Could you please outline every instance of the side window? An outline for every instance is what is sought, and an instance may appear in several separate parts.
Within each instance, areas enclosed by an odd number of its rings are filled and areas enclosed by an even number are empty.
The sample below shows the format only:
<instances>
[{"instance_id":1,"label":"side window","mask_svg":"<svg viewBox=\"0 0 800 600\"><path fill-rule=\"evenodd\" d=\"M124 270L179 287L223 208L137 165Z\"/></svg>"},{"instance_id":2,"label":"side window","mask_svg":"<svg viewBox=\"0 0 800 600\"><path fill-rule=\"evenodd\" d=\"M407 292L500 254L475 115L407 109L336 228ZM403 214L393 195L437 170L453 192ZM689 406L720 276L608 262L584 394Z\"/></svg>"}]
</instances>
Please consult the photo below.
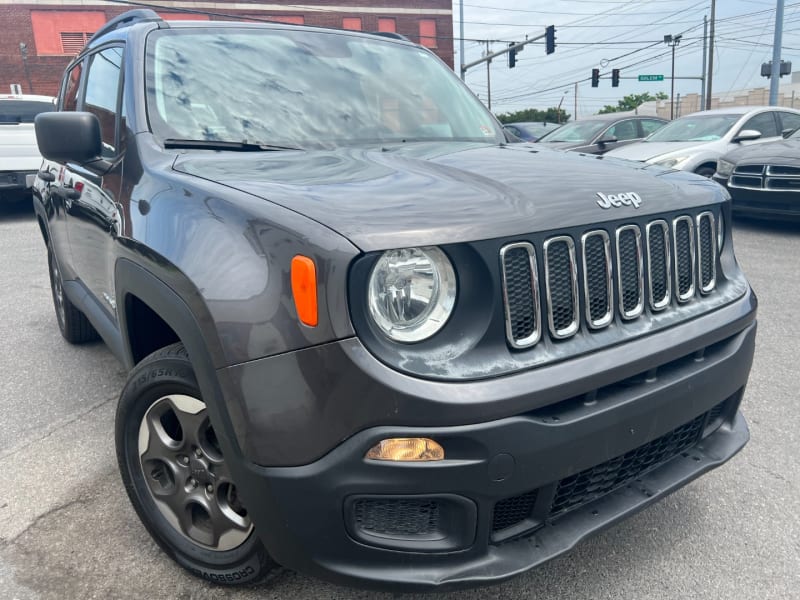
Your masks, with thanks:
<instances>
[{"instance_id":1,"label":"side window","mask_svg":"<svg viewBox=\"0 0 800 600\"><path fill-rule=\"evenodd\" d=\"M605 138L612 137L616 137L618 141L630 140L639 138L638 129L635 120L625 120L610 127L602 137Z\"/></svg>"},{"instance_id":2,"label":"side window","mask_svg":"<svg viewBox=\"0 0 800 600\"><path fill-rule=\"evenodd\" d=\"M101 157L108 159L114 158L117 154L117 114L118 100L121 88L121 74L123 50L121 47L112 47L104 50L92 56L87 78L83 109L96 115L100 122L103 146Z\"/></svg>"},{"instance_id":3,"label":"side window","mask_svg":"<svg viewBox=\"0 0 800 600\"><path fill-rule=\"evenodd\" d=\"M794 113L784 112L780 112L779 114L781 122L781 132L788 129L795 130L800 129L800 115Z\"/></svg>"},{"instance_id":4,"label":"side window","mask_svg":"<svg viewBox=\"0 0 800 600\"><path fill-rule=\"evenodd\" d=\"M665 125L666 124L662 121L651 119L643 119L640 121L644 137L648 136Z\"/></svg>"},{"instance_id":5,"label":"side window","mask_svg":"<svg viewBox=\"0 0 800 600\"><path fill-rule=\"evenodd\" d=\"M63 86L63 90L60 110L67 111L73 111L77 110L78 95L82 70L82 63L78 63L67 73Z\"/></svg>"},{"instance_id":6,"label":"side window","mask_svg":"<svg viewBox=\"0 0 800 600\"><path fill-rule=\"evenodd\" d=\"M770 111L756 115L748 120L741 129L740 131L747 130L759 130L764 138L778 136L779 134L775 120L774 112Z\"/></svg>"}]
</instances>

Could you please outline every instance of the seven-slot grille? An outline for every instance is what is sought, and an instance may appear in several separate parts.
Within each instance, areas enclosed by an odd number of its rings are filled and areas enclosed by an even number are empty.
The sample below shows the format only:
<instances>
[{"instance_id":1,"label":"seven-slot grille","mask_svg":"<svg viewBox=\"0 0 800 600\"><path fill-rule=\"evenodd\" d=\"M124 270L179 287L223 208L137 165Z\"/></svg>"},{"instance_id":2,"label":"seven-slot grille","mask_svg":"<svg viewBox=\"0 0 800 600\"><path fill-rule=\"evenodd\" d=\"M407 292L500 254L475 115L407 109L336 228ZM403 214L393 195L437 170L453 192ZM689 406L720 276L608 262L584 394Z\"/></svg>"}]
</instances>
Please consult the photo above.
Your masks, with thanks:
<instances>
[{"instance_id":1,"label":"seven-slot grille","mask_svg":"<svg viewBox=\"0 0 800 600\"><path fill-rule=\"evenodd\" d=\"M570 235L556 235L545 240L540 251L527 241L505 245L500 251L508 343L515 348L527 348L538 343L545 326L553 339L569 338L577 332L582 324L593 330L605 328L618 316L623 321L636 319L643 314L646 306L652 311L661 311L670 306L673 299L680 303L690 302L698 289L702 295L712 292L716 285L717 236L715 216L710 212L704 212L693 218L684 214L671 221L655 220L642 227L636 224L625 224L612 230L596 229L584 233L577 244ZM537 269L537 254L543 263L543 274Z\"/></svg>"}]
</instances>

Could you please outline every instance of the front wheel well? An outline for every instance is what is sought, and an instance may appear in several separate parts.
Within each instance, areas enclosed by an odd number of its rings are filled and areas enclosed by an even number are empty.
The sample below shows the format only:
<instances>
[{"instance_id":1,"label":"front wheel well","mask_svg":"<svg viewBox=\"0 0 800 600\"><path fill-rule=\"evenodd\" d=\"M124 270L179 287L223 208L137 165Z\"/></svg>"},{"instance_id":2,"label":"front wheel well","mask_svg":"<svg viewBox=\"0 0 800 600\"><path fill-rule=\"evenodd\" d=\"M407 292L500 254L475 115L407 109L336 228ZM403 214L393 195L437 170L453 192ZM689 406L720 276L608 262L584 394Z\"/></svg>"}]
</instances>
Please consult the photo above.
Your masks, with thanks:
<instances>
[{"instance_id":1,"label":"front wheel well","mask_svg":"<svg viewBox=\"0 0 800 600\"><path fill-rule=\"evenodd\" d=\"M137 364L155 351L175 343L181 341L175 331L147 304L134 295L128 295L125 301L126 320L128 337L133 364Z\"/></svg>"},{"instance_id":2,"label":"front wheel well","mask_svg":"<svg viewBox=\"0 0 800 600\"><path fill-rule=\"evenodd\" d=\"M717 161L707 161L695 167L694 172L697 173L709 169L716 171L717 165Z\"/></svg>"}]
</instances>

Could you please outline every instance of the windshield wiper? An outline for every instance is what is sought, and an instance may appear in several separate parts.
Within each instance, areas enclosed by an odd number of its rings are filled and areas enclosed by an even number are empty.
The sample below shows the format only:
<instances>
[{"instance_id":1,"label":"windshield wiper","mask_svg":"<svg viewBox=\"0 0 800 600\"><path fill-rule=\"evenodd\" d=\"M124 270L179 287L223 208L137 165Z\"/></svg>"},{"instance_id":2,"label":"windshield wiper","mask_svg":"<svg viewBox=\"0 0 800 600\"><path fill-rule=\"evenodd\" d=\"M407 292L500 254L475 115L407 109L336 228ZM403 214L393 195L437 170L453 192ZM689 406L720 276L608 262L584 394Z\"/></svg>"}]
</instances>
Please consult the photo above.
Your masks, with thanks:
<instances>
[{"instance_id":1,"label":"windshield wiper","mask_svg":"<svg viewBox=\"0 0 800 600\"><path fill-rule=\"evenodd\" d=\"M285 150L301 150L301 148L288 146L250 142L244 141L245 142L188 139L171 139L164 140L164 147L172 149L180 148L187 149L205 149L209 150L251 152Z\"/></svg>"}]
</instances>

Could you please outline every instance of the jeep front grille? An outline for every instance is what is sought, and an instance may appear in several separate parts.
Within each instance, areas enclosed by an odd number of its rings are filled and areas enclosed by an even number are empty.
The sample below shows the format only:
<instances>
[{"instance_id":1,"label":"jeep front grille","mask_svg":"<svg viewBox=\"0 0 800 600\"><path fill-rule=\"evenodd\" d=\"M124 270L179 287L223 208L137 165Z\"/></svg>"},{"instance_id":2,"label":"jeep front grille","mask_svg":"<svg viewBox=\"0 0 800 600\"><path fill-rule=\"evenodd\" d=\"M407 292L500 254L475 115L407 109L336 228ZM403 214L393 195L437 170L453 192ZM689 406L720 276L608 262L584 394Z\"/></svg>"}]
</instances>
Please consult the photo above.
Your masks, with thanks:
<instances>
[{"instance_id":1,"label":"jeep front grille","mask_svg":"<svg viewBox=\"0 0 800 600\"><path fill-rule=\"evenodd\" d=\"M569 339L584 326L590 330L601 330L618 318L623 322L636 320L648 310L654 312L692 301L698 292L703 295L713 292L717 283L716 265L717 259L716 220L712 212L702 212L695 218L683 214L670 222L660 219L649 222L643 227L637 224L624 224L612 229L595 229L584 233L577 242L569 235L557 235L545 238L540 247L528 241L517 242L503 246L500 252L507 339L512 348L528 348L538 343L545 328L553 340Z\"/></svg>"}]
</instances>

